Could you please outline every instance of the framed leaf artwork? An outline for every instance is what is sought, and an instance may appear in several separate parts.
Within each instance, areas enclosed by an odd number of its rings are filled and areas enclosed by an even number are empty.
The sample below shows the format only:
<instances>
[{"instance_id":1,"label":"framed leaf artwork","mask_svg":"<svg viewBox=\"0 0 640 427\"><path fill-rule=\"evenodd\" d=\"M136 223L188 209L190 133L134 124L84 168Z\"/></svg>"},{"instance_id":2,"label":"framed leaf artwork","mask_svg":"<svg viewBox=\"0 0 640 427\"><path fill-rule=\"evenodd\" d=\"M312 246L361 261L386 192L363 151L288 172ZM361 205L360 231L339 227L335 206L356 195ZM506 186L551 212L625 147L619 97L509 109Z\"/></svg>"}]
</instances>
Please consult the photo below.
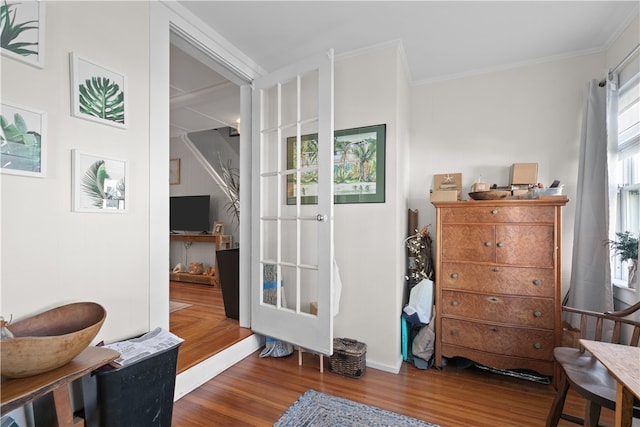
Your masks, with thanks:
<instances>
[{"instance_id":1,"label":"framed leaf artwork","mask_svg":"<svg viewBox=\"0 0 640 427\"><path fill-rule=\"evenodd\" d=\"M45 49L44 45L45 23L45 1L23 0L18 2L0 1L0 28L2 28L1 47L2 55L39 68L44 68L44 55Z\"/></svg>"},{"instance_id":2,"label":"framed leaf artwork","mask_svg":"<svg viewBox=\"0 0 640 427\"><path fill-rule=\"evenodd\" d=\"M123 213L127 211L129 198L128 185L128 161L116 159L101 155L91 154L78 150L72 150L72 210L76 212Z\"/></svg>"},{"instance_id":3,"label":"framed leaf artwork","mask_svg":"<svg viewBox=\"0 0 640 427\"><path fill-rule=\"evenodd\" d=\"M71 107L73 116L121 128L127 128L128 123L127 86L127 78L124 74L114 71L71 53L70 57L71 79Z\"/></svg>"},{"instance_id":4,"label":"framed leaf artwork","mask_svg":"<svg viewBox=\"0 0 640 427\"><path fill-rule=\"evenodd\" d=\"M32 108L2 101L0 105L0 173L37 177L46 177L47 149L46 137L47 113Z\"/></svg>"}]
</instances>

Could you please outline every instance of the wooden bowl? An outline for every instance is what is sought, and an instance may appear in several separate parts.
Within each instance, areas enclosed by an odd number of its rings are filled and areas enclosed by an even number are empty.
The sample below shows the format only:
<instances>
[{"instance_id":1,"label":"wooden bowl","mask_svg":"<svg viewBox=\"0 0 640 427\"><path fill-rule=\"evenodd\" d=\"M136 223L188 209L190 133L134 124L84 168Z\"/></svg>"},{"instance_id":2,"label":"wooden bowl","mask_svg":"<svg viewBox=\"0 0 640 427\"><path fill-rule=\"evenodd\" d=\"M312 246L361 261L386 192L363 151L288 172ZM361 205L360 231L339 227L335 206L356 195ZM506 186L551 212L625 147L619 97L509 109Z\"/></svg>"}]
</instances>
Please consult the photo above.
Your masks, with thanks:
<instances>
[{"instance_id":1,"label":"wooden bowl","mask_svg":"<svg viewBox=\"0 0 640 427\"><path fill-rule=\"evenodd\" d=\"M468 195L474 200L495 200L508 198L511 194L511 191L505 190L490 190L488 191L472 192Z\"/></svg>"},{"instance_id":2,"label":"wooden bowl","mask_svg":"<svg viewBox=\"0 0 640 427\"><path fill-rule=\"evenodd\" d=\"M89 302L79 302L58 307L8 325L8 329L14 334L16 338L0 340L0 358L1 376L9 378L20 378L34 375L52 370L67 364L87 347L95 337L100 329L106 317L106 311L100 304Z\"/></svg>"}]
</instances>

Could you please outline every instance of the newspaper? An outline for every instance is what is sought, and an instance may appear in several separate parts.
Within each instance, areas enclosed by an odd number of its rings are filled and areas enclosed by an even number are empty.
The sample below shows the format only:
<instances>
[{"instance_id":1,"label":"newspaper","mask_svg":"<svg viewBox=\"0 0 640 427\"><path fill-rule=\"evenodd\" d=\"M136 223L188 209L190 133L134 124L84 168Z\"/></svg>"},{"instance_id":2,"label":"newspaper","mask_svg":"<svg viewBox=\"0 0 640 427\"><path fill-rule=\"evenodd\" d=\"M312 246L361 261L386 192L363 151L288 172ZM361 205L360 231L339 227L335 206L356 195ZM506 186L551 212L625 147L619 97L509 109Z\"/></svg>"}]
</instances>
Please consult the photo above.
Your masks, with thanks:
<instances>
[{"instance_id":1,"label":"newspaper","mask_svg":"<svg viewBox=\"0 0 640 427\"><path fill-rule=\"evenodd\" d=\"M113 361L112 365L119 367L126 366L167 349L175 347L185 340L159 327L140 337L124 341L117 342L110 344L104 345L105 348L109 348L120 352L120 357Z\"/></svg>"}]
</instances>

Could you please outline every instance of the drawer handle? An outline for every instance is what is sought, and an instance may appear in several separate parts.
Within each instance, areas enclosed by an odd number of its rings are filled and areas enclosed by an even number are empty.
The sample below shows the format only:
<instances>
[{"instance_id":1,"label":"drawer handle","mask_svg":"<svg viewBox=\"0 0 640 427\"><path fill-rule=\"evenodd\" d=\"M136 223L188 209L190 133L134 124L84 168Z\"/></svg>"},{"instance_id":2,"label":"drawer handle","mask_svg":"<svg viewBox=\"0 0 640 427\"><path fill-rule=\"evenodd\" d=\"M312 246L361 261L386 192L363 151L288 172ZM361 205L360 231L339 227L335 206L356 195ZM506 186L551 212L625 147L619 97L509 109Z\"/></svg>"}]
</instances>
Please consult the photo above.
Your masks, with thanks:
<instances>
[{"instance_id":1,"label":"drawer handle","mask_svg":"<svg viewBox=\"0 0 640 427\"><path fill-rule=\"evenodd\" d=\"M498 268L492 268L491 271L494 272L500 272L500 269Z\"/></svg>"},{"instance_id":2,"label":"drawer handle","mask_svg":"<svg viewBox=\"0 0 640 427\"><path fill-rule=\"evenodd\" d=\"M540 286L542 282L540 279L535 279L534 278L533 283L535 286Z\"/></svg>"},{"instance_id":3,"label":"drawer handle","mask_svg":"<svg viewBox=\"0 0 640 427\"><path fill-rule=\"evenodd\" d=\"M496 327L492 327L491 329L490 327L490 331L494 332L498 332L498 329Z\"/></svg>"},{"instance_id":4,"label":"drawer handle","mask_svg":"<svg viewBox=\"0 0 640 427\"><path fill-rule=\"evenodd\" d=\"M453 336L457 336L459 332L457 329L453 329L451 332L452 337Z\"/></svg>"},{"instance_id":5,"label":"drawer handle","mask_svg":"<svg viewBox=\"0 0 640 427\"><path fill-rule=\"evenodd\" d=\"M542 315L542 313L540 311L536 310L537 311L533 311L535 312L533 313L535 317L541 317Z\"/></svg>"},{"instance_id":6,"label":"drawer handle","mask_svg":"<svg viewBox=\"0 0 640 427\"><path fill-rule=\"evenodd\" d=\"M489 247L493 246L492 245L492 242L488 241L486 241L485 243L484 241L484 246Z\"/></svg>"},{"instance_id":7,"label":"drawer handle","mask_svg":"<svg viewBox=\"0 0 640 427\"><path fill-rule=\"evenodd\" d=\"M453 279L457 279L458 277L458 273L453 273L449 276Z\"/></svg>"},{"instance_id":8,"label":"drawer handle","mask_svg":"<svg viewBox=\"0 0 640 427\"><path fill-rule=\"evenodd\" d=\"M497 247L501 248L504 247L504 243L502 242L498 242L497 245Z\"/></svg>"},{"instance_id":9,"label":"drawer handle","mask_svg":"<svg viewBox=\"0 0 640 427\"><path fill-rule=\"evenodd\" d=\"M495 209L493 210L491 210L491 214L495 215L499 213L499 210Z\"/></svg>"},{"instance_id":10,"label":"drawer handle","mask_svg":"<svg viewBox=\"0 0 640 427\"><path fill-rule=\"evenodd\" d=\"M500 300L499 298L495 297L491 297L487 298L488 301L494 303L499 302Z\"/></svg>"},{"instance_id":11,"label":"drawer handle","mask_svg":"<svg viewBox=\"0 0 640 427\"><path fill-rule=\"evenodd\" d=\"M452 302L451 300L451 305L455 307L459 305L458 301L454 300Z\"/></svg>"},{"instance_id":12,"label":"drawer handle","mask_svg":"<svg viewBox=\"0 0 640 427\"><path fill-rule=\"evenodd\" d=\"M537 343L534 343L533 347L536 349L541 349L542 347L542 346L539 342L535 342Z\"/></svg>"}]
</instances>

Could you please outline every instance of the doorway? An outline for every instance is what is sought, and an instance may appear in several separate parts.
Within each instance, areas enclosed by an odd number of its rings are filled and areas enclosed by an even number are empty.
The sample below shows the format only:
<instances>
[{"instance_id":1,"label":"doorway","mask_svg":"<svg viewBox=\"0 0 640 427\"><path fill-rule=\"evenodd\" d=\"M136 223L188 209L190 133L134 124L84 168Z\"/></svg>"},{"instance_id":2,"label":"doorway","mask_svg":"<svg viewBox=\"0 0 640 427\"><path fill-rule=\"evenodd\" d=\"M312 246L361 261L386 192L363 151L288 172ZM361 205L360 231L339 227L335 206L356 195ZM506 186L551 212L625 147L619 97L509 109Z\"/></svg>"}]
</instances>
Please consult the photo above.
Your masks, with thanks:
<instances>
[{"instance_id":1,"label":"doorway","mask_svg":"<svg viewBox=\"0 0 640 427\"><path fill-rule=\"evenodd\" d=\"M169 179L170 139L169 127L170 117L170 44L185 43L179 47L212 68L222 67L218 72L240 87L241 107L241 116L250 122L250 90L248 83L258 73L239 59L242 55L221 47L209 34L207 29L194 26L195 20L186 21L183 17L186 11L177 3L154 3L150 3L150 68L150 117L149 178L149 325L154 327L158 326L169 329L169 305L170 291L168 274L170 270L169 254L170 250L168 234L169 226ZM176 398L179 398L258 349L263 343L255 334L224 351L179 374L176 380ZM250 323L248 261L241 261L240 282L240 324L248 327ZM249 173L250 155L250 137L241 133L241 141L242 173L241 180L248 183L251 179L243 174ZM241 257L250 246L250 231L239 236ZM249 217L243 218L241 213L241 230L248 230L246 223ZM250 198L250 191L248 186L242 197ZM246 212L250 212L250 199L246 207Z\"/></svg>"},{"instance_id":2,"label":"doorway","mask_svg":"<svg viewBox=\"0 0 640 427\"><path fill-rule=\"evenodd\" d=\"M171 274L169 294L170 299L169 330L185 339L178 360L178 372L187 370L251 334L250 329L240 328L238 319L226 317L216 251L234 247L239 239L239 224L229 207L229 199L221 187L223 183L221 163L239 172L239 144L240 90L238 86L192 55L185 47L185 40L172 33L170 50L170 157L173 167L170 179L170 217L178 216L179 201L206 200L205 206L191 204L178 228L174 230L175 217L170 220L170 267L175 273ZM197 215L196 208L210 219L205 230L202 221L194 221ZM215 238L210 233L221 234L222 238ZM230 295L225 295L227 306ZM193 227L189 218L194 220Z\"/></svg>"}]
</instances>

